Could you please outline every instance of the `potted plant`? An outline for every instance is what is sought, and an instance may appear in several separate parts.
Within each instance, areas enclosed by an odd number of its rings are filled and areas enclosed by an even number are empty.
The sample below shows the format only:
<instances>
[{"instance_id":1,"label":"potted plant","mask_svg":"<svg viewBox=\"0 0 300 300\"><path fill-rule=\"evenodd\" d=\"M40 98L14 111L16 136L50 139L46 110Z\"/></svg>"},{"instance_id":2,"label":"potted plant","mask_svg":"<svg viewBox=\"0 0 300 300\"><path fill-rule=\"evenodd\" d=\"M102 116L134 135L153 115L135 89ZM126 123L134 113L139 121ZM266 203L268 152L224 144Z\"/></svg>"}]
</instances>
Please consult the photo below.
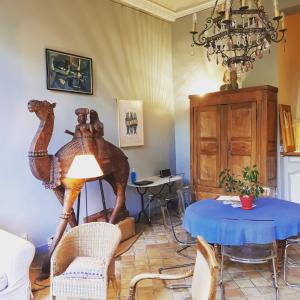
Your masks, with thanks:
<instances>
[{"instance_id":1,"label":"potted plant","mask_svg":"<svg viewBox=\"0 0 300 300\"><path fill-rule=\"evenodd\" d=\"M259 172L255 164L253 167L247 166L242 170L242 176L238 176L234 174L228 169L223 170L219 175L219 186L225 188L223 189L227 192L239 194L243 209L252 209L252 204L254 199L256 198L264 192L263 188L258 183Z\"/></svg>"}]
</instances>

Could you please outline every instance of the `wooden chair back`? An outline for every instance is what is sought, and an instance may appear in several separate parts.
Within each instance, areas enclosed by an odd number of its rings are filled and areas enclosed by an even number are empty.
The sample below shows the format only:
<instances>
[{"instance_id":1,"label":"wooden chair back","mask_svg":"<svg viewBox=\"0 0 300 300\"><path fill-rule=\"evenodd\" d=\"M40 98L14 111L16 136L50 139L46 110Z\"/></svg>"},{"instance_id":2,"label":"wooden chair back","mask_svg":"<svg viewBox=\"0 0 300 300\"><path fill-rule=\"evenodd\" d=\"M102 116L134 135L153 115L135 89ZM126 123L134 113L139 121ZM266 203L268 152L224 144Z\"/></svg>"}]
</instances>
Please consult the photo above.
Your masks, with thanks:
<instances>
[{"instance_id":1,"label":"wooden chair back","mask_svg":"<svg viewBox=\"0 0 300 300\"><path fill-rule=\"evenodd\" d=\"M200 236L197 237L197 254L192 283L192 300L212 300L216 299L217 281L218 272L219 266L217 261L215 255L213 248Z\"/></svg>"}]
</instances>

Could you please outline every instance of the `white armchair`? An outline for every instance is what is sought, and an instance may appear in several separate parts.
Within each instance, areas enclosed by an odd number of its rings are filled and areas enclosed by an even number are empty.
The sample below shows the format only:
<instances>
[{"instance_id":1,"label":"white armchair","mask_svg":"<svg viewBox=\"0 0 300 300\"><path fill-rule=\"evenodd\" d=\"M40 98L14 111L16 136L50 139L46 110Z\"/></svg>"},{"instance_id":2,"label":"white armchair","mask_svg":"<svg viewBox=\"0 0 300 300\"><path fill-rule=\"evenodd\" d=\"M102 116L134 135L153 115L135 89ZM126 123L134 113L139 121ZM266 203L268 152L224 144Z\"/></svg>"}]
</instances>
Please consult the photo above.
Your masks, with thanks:
<instances>
[{"instance_id":1,"label":"white armchair","mask_svg":"<svg viewBox=\"0 0 300 300\"><path fill-rule=\"evenodd\" d=\"M29 275L29 269L35 253L35 248L33 244L15 235L0 229L0 277L2 273L2 286L0 289L0 300L29 300L31 293Z\"/></svg>"}]
</instances>

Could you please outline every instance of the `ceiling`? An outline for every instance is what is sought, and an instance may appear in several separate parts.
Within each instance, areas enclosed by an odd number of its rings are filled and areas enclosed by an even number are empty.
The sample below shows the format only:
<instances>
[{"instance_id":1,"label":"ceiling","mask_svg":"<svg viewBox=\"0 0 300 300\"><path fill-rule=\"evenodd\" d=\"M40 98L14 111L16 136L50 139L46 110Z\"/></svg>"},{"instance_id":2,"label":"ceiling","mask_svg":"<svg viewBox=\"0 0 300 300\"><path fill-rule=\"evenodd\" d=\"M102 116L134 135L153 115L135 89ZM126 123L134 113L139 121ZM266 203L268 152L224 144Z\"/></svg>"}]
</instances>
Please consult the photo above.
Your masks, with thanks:
<instances>
[{"instance_id":1,"label":"ceiling","mask_svg":"<svg viewBox=\"0 0 300 300\"><path fill-rule=\"evenodd\" d=\"M209 8L213 6L216 0L111 0L137 9L148 13L152 15L168 21L172 22L176 21L176 19L193 13L199 11Z\"/></svg>"},{"instance_id":2,"label":"ceiling","mask_svg":"<svg viewBox=\"0 0 300 300\"><path fill-rule=\"evenodd\" d=\"M179 1L173 0L148 0L161 6L165 7L165 8L177 13L194 7L209 1L205 0L183 0Z\"/></svg>"},{"instance_id":3,"label":"ceiling","mask_svg":"<svg viewBox=\"0 0 300 300\"><path fill-rule=\"evenodd\" d=\"M132 7L141 11L145 12L154 16L170 22L174 22L179 18L214 6L216 0L111 0L127 6ZM280 8L284 10L288 14L293 14L299 11L299 0L286 0L280 2Z\"/></svg>"}]
</instances>

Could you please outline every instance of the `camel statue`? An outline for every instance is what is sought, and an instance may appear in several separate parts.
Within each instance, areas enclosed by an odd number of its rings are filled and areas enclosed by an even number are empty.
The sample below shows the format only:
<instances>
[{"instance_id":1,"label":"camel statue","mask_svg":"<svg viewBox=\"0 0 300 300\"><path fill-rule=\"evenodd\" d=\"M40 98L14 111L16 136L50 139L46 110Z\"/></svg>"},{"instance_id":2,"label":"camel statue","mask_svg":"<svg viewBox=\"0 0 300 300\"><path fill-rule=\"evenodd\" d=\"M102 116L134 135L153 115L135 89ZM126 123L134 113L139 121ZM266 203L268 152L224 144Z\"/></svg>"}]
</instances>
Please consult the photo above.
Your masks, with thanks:
<instances>
[{"instance_id":1,"label":"camel statue","mask_svg":"<svg viewBox=\"0 0 300 300\"><path fill-rule=\"evenodd\" d=\"M99 179L100 178L82 179L74 179L66 177L68 171L73 160L76 155L85 154L93 154L103 172L102 178L106 180L111 186L116 196L116 202L111 214L109 222L114 224L129 215L125 205L125 191L129 173L129 168L128 159L120 149L103 138L104 134L103 124L99 119L97 112L93 110L90 111L86 108L78 108L75 112L78 117L78 122L74 133L67 130L65 131L73 136L71 141L58 150L55 155L49 155L47 149L52 136L54 124L54 108L57 104L46 101L32 100L28 102L28 108L30 112L34 112L40 120L40 125L31 143L28 156L31 172L37 179L41 180L46 188L52 189L63 207L62 212L51 247L50 247L47 259L43 262L42 273L39 278L41 280L49 276L50 259L53 252L61 238L65 230L68 223L73 227L78 225L73 209L73 205L79 194L81 189L85 182ZM90 123L86 123L88 114L90 114Z\"/></svg>"}]
</instances>

